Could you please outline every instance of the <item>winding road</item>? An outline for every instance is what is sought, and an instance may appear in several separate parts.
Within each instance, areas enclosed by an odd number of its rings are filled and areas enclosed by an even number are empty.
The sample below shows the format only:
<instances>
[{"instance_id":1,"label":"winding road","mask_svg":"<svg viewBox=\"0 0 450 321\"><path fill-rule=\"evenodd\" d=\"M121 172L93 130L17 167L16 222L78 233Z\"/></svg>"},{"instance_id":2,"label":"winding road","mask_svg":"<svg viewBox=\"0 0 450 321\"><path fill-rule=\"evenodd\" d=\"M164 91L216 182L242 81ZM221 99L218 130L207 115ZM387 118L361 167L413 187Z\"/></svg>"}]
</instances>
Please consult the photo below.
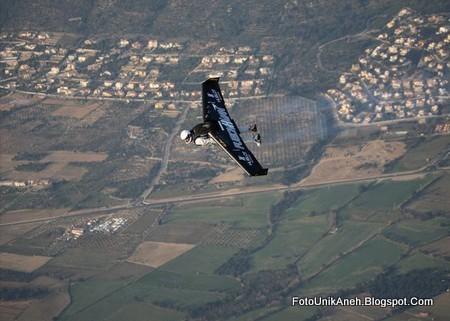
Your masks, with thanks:
<instances>
[{"instance_id":1,"label":"winding road","mask_svg":"<svg viewBox=\"0 0 450 321\"><path fill-rule=\"evenodd\" d=\"M146 198L151 194L154 188L160 181L162 175L167 171L169 160L171 147L174 139L178 134L182 125L186 119L188 112L191 107L187 106L182 113L178 118L168 138L165 143L162 151L163 155L162 159L160 163L160 167L156 175L153 179L148 189L144 191L139 200L145 203Z\"/></svg>"}]
</instances>

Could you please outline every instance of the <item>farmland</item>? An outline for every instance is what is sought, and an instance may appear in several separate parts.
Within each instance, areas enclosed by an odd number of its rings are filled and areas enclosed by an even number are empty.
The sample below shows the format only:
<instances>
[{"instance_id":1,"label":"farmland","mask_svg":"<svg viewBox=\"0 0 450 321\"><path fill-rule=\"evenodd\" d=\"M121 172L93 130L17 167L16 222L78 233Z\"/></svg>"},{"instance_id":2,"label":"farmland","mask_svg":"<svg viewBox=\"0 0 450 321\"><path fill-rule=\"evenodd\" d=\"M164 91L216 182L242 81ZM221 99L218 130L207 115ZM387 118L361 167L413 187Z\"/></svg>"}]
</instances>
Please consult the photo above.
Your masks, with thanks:
<instances>
[{"instance_id":1,"label":"farmland","mask_svg":"<svg viewBox=\"0 0 450 321\"><path fill-rule=\"evenodd\" d=\"M298 273L306 282L292 290L297 294L328 294L344 288L350 289L369 281L393 264L405 273L413 268L447 268L439 242L446 235L445 218L437 218L420 222L398 216L403 209L397 206L408 200L419 187L426 186L425 191L417 196L418 202L437 182L431 176L410 181L385 181L375 184L349 184L337 187L319 188L294 194L289 206L276 215L275 205L289 198L288 194L268 194L230 198L217 202L204 202L179 205L164 210L142 211L121 233L128 239L140 235L144 237L144 243L134 242L134 251L126 252L109 249L107 254L95 247L84 247L83 253L75 249L68 249L48 263L46 269L65 269L69 271L75 267L84 269L84 275L91 275L88 280L75 282L71 287L72 303L60 316L60 320L82 320L94 315L112 319L136 311L147 311L168 320L180 320L210 302L227 302L226 293L240 292L241 288L229 269L231 262L248 262L248 267L237 273L246 286L252 285L253 279L262 273L284 273L289 266L296 266ZM286 320L310 317L318 312L315 308L310 311L282 310L274 314L272 309L262 310L256 309L235 318L253 321L255 316L266 316L268 320L281 316ZM142 255L154 261L156 257L142 247L151 244L179 245L190 244L189 248L156 264L146 260ZM129 261L136 273L131 274L115 267L124 256ZM369 220L357 214L363 211L373 211ZM99 271L110 271L107 278L100 276ZM434 259L427 255L431 250L435 253ZM389 191L389 197L385 197L384 191ZM416 228L421 230L417 233L412 233ZM384 213L393 213L391 218ZM128 306L136 307L132 312Z\"/></svg>"},{"instance_id":2,"label":"farmland","mask_svg":"<svg viewBox=\"0 0 450 321\"><path fill-rule=\"evenodd\" d=\"M435 158L439 155L441 155L447 151L449 147L450 141L450 136L446 135L442 136L427 138L414 142L411 148L403 156L393 163L392 170L395 171L399 171L412 170L417 169L428 164Z\"/></svg>"},{"instance_id":3,"label":"farmland","mask_svg":"<svg viewBox=\"0 0 450 321\"><path fill-rule=\"evenodd\" d=\"M93 317L100 318L110 318L119 313L130 304L137 306L141 309L146 307L149 312L156 310L164 320L169 319L174 317L178 320L183 317L183 313L178 313L172 309L162 308L159 306L155 306L152 302L156 303L165 301L174 304L181 308L190 305L200 304L210 302L222 296L211 292L187 290L175 290L164 288L153 287L149 284L142 284L132 283L134 284L120 289L120 292L117 291L105 297L98 301L93 305L87 307L81 311L78 311L74 316L61 317L62 320L85 320ZM133 316L137 318L142 316L137 315Z\"/></svg>"},{"instance_id":4,"label":"farmland","mask_svg":"<svg viewBox=\"0 0 450 321\"><path fill-rule=\"evenodd\" d=\"M197 244L201 242L208 234L214 227L207 223L203 223L197 222L189 223L181 222L179 223L163 224L158 228L153 231L147 238L148 240L155 241L162 241L178 243Z\"/></svg>"},{"instance_id":5,"label":"farmland","mask_svg":"<svg viewBox=\"0 0 450 321\"><path fill-rule=\"evenodd\" d=\"M1 221L6 224L24 223L1 228L1 252L28 258L37 255L47 258L28 271L20 271L10 264L0 269L4 278L21 279L20 289L44 274L62 279L58 286L62 294L59 298L48 284L42 287L51 293L44 298L34 298L36 306L50 304L56 307L51 314L61 320L112 319L140 319L143 312L156 320L183 320L203 315L206 319L253 320L304 320L321 317L321 308L294 310L286 308L286 299L291 294L330 294L345 289L352 291L369 283L391 267L404 274L415 269L448 269L448 217L445 213L447 197L448 177L445 170L384 179L296 190L278 191L231 196L210 200L148 206L135 205L144 190L150 187L162 161L162 144L179 114L156 116L149 106L104 102L96 104L76 101L47 100L26 102L41 107L25 112L13 107L9 112L17 123L26 122L30 127L28 136L5 146L1 173L4 179L52 179L51 186L44 188L3 188ZM352 178L351 171L360 179L382 174L385 167L401 161L416 148L403 141L371 138L356 146L337 141L324 147L325 154L319 160L320 148L305 164L301 163L308 151L295 149L291 154L282 152L289 144L281 146L280 154L261 149L258 155L279 167L270 176L254 182L233 171L227 157L208 148L190 150L181 142L175 141L171 148L167 171L161 175L150 197L157 198L199 193L228 190L244 191L247 186L271 184L285 188L280 182L297 183L309 165L312 174L301 181L305 184ZM276 121L268 110L275 105L279 107L293 103L308 109L309 124L294 117L290 120L298 123L293 128L304 136L293 135L291 143L300 144L306 148L326 135L316 109L309 100L269 99L262 104L268 111L260 121L261 132ZM77 217L70 215L78 209L116 205L128 206L120 210ZM123 225L115 231L90 231L91 227L113 219L123 219ZM18 303L12 308L2 302L0 309L12 318L27 309ZM337 319L358 319L352 311L329 311ZM245 115L250 122L256 111L234 108L233 115ZM53 132L42 132L38 122L54 122ZM0 122L7 136L14 135L15 127ZM291 169L283 175L283 164L294 162L301 167ZM278 125L278 139L286 139L286 128ZM194 113L188 113L186 125L197 122ZM144 134L130 130L124 123L141 128ZM361 314L371 317L371 311L357 310ZM376 317L386 316L386 311L376 311ZM50 222L27 223L30 219ZM277 142L267 140L268 146Z\"/></svg>"},{"instance_id":6,"label":"farmland","mask_svg":"<svg viewBox=\"0 0 450 321\"><path fill-rule=\"evenodd\" d=\"M378 209L385 209L394 208L399 205L410 197L414 191L425 184L430 181L430 177L426 179L421 179L413 181L401 182L397 182L395 181L379 183L370 188L366 193L364 193L351 204L350 208L360 208L362 207Z\"/></svg>"},{"instance_id":7,"label":"farmland","mask_svg":"<svg viewBox=\"0 0 450 321\"><path fill-rule=\"evenodd\" d=\"M99 162L106 159L107 155L103 153L81 153L62 151L53 151L52 153L35 162L15 161L13 159L5 160L5 163L11 162L11 167L15 167L15 169L4 173L4 177L12 180L25 181L29 179L35 180L50 179L50 178L58 180L79 180L88 171L82 167L74 165L74 163L93 162ZM39 165L44 165L46 166L39 167ZM35 169L31 166L32 164Z\"/></svg>"},{"instance_id":8,"label":"farmland","mask_svg":"<svg viewBox=\"0 0 450 321\"><path fill-rule=\"evenodd\" d=\"M187 251L189 251L194 246L189 244L172 243L156 242L148 241L140 244L133 255L127 259L128 261L133 263L142 264L157 268L158 267L173 259Z\"/></svg>"},{"instance_id":9,"label":"farmland","mask_svg":"<svg viewBox=\"0 0 450 321\"><path fill-rule=\"evenodd\" d=\"M371 279L377 274L383 271L384 267L389 265L398 260L405 251L407 247L402 247L382 238L378 237L367 242L356 251L344 257L335 264L315 278L310 281L301 291L304 294L312 295L313 294L332 293L342 289L346 289L354 287L358 284Z\"/></svg>"},{"instance_id":10,"label":"farmland","mask_svg":"<svg viewBox=\"0 0 450 321\"><path fill-rule=\"evenodd\" d=\"M445 226L450 222L450 218L439 217L424 221L411 219L402 221L394 225L385 231L385 235L390 238L413 246L417 246L430 243L431 242L449 234L449 229Z\"/></svg>"},{"instance_id":11,"label":"farmland","mask_svg":"<svg viewBox=\"0 0 450 321\"><path fill-rule=\"evenodd\" d=\"M104 280L97 278L75 285L72 294L75 301L61 316L61 320L80 320L95 315L109 318L121 313L123 306L133 305L140 309L155 310L165 319L175 315L177 320L184 314L169 309L165 309L152 304L162 305L164 303L182 310L190 306L201 304L223 297L221 292L236 289L239 284L231 278L216 276L212 274L216 266L225 260L228 254L224 251L223 256L217 256L218 248L202 248L181 256L172 263L164 265L159 269L146 274L142 277L131 276L120 280ZM211 260L204 261L201 271L178 269L184 266L193 268L197 259L204 259L207 253L217 255ZM83 295L88 292L88 296Z\"/></svg>"},{"instance_id":12,"label":"farmland","mask_svg":"<svg viewBox=\"0 0 450 321\"><path fill-rule=\"evenodd\" d=\"M417 268L447 269L445 241L448 236L447 219L445 215L423 220L403 216L411 205L425 197L428 189L441 182L432 176L405 181L384 181L374 184L350 184L295 192L257 194L252 196L227 198L216 202L200 202L147 210L123 211L130 219L126 226L115 235L86 235L69 247L62 249L37 271L48 273L64 273L72 279L70 290L72 301L59 316L59 320L83 320L95 317L116 320L126 315L138 319L139 313L149 313L165 320L182 320L209 306L208 314L226 315L232 311L240 311L242 306L252 306L246 313L238 312L232 320L254 320L254 318L290 320L305 319L318 315L320 309L297 310L283 309L279 306L262 309L252 301L253 294L241 296L227 312L219 309L217 303L229 306L229 295L238 296L254 289L271 289L272 293L283 302L286 298L268 281L272 278L292 285L291 291L297 295L330 294L342 289L351 289L371 281L389 267L396 266L402 274ZM8 243L8 248L26 252L27 246L45 244L42 232L43 226L26 233L27 237ZM332 312L338 317L351 319L354 314L341 310ZM411 203L410 199L419 187L426 187ZM371 211L370 218L359 213ZM297 276L305 281L297 284ZM64 226L62 221L56 226Z\"/></svg>"},{"instance_id":13,"label":"farmland","mask_svg":"<svg viewBox=\"0 0 450 321\"><path fill-rule=\"evenodd\" d=\"M450 256L450 245L449 247L450 241L450 237L446 237L438 240L427 245L421 248L421 250L432 255L436 255L440 256L444 258L449 258Z\"/></svg>"},{"instance_id":14,"label":"farmland","mask_svg":"<svg viewBox=\"0 0 450 321\"><path fill-rule=\"evenodd\" d=\"M203 290L221 292L236 289L239 287L239 282L235 279L229 277L210 274L203 274L200 276L195 277L194 274L190 274L169 272L163 269L159 269L147 275L142 281L150 282L156 286L171 288L177 288L193 290Z\"/></svg>"},{"instance_id":15,"label":"farmland","mask_svg":"<svg viewBox=\"0 0 450 321\"><path fill-rule=\"evenodd\" d=\"M429 307L416 307L404 312L400 314L395 315L385 320L389 321L413 321L426 320L445 321L448 317L450 311L448 303L450 302L450 295L448 292L442 294L435 298L434 305Z\"/></svg>"},{"instance_id":16,"label":"farmland","mask_svg":"<svg viewBox=\"0 0 450 321\"><path fill-rule=\"evenodd\" d=\"M72 303L69 308L64 311L63 316L69 316L78 312L106 295L123 286L130 281L125 279L116 281L110 280L93 280L85 282L75 284L71 286L71 291Z\"/></svg>"},{"instance_id":17,"label":"farmland","mask_svg":"<svg viewBox=\"0 0 450 321\"><path fill-rule=\"evenodd\" d=\"M350 221L348 222L344 222L337 232L326 236L314 245L305 256L300 259L298 266L300 272L305 275L309 275L314 273L329 262L334 258L347 251L360 242L366 239L379 230L383 226L378 223L354 222Z\"/></svg>"},{"instance_id":18,"label":"farmland","mask_svg":"<svg viewBox=\"0 0 450 321\"><path fill-rule=\"evenodd\" d=\"M3 269L15 270L23 272L31 272L37 269L47 263L50 259L49 257L37 256L27 256L8 253L2 252L0 255L0 268Z\"/></svg>"},{"instance_id":19,"label":"farmland","mask_svg":"<svg viewBox=\"0 0 450 321\"><path fill-rule=\"evenodd\" d=\"M53 259L49 264L50 267L65 268L75 268L91 270L98 271L106 269L114 264L117 258L121 254L116 251L118 250L113 250L106 252L102 249L93 249L86 251L80 248L71 248L73 249L68 249L65 253Z\"/></svg>"},{"instance_id":20,"label":"farmland","mask_svg":"<svg viewBox=\"0 0 450 321\"><path fill-rule=\"evenodd\" d=\"M262 227L267 225L267 215L271 205L279 198L279 194L274 193L270 194L266 194L250 197L237 198L232 200L225 200L222 204L194 205L185 205L181 208L175 208L168 218L169 222L204 222L217 223L222 222L231 223L235 223L240 226L247 227Z\"/></svg>"},{"instance_id":21,"label":"farmland","mask_svg":"<svg viewBox=\"0 0 450 321\"><path fill-rule=\"evenodd\" d=\"M450 263L444 259L437 257L430 256L426 255L421 252L415 253L417 254L412 254L406 258L401 260L397 265L400 271L405 273L415 269L423 269L430 268L445 269L450 267Z\"/></svg>"},{"instance_id":22,"label":"farmland","mask_svg":"<svg viewBox=\"0 0 450 321\"><path fill-rule=\"evenodd\" d=\"M344 185L333 187L319 189L305 192L286 212L286 216L290 217L291 212L294 219L299 214L306 214L310 213L319 214L327 213L331 210L336 210L344 205L360 193L358 184L350 184L348 185Z\"/></svg>"},{"instance_id":23,"label":"farmland","mask_svg":"<svg viewBox=\"0 0 450 321\"><path fill-rule=\"evenodd\" d=\"M0 305L0 312L3 320L24 320L37 319L45 321L51 321L55 319L70 302L70 298L68 292L68 286L66 282L56 279L43 276L35 279L29 284L18 282L11 287L19 290L28 288L33 289L41 289L45 287L48 291L48 294L43 297L35 297L28 300L10 301L3 301ZM10 284L5 286L11 289ZM1 284L2 288L4 288L5 284Z\"/></svg>"},{"instance_id":24,"label":"farmland","mask_svg":"<svg viewBox=\"0 0 450 321\"><path fill-rule=\"evenodd\" d=\"M0 245L6 244L10 241L15 239L27 232L35 228L41 224L41 223L37 222L39 223L33 223L23 224L12 226L4 226L0 227Z\"/></svg>"},{"instance_id":25,"label":"farmland","mask_svg":"<svg viewBox=\"0 0 450 321\"><path fill-rule=\"evenodd\" d=\"M163 269L168 271L182 274L185 273L200 273L213 274L215 270L236 252L236 249L214 246L204 245L206 246L199 246L163 266Z\"/></svg>"},{"instance_id":26,"label":"farmland","mask_svg":"<svg viewBox=\"0 0 450 321\"><path fill-rule=\"evenodd\" d=\"M424 191L422 196L418 200L411 203L409 207L414 210L421 212L427 212L431 210L444 212L447 211L450 205L450 184L449 186L450 179L447 173L441 177L435 182L426 189Z\"/></svg>"},{"instance_id":27,"label":"farmland","mask_svg":"<svg viewBox=\"0 0 450 321\"><path fill-rule=\"evenodd\" d=\"M274 313L262 319L262 320L267 321L275 321L279 320L286 321L306 321L312 317L314 317L317 312L317 308L311 307L303 307L299 308L288 308L276 313Z\"/></svg>"},{"instance_id":28,"label":"farmland","mask_svg":"<svg viewBox=\"0 0 450 321\"><path fill-rule=\"evenodd\" d=\"M95 103L81 105L75 104L67 104L69 103L61 104L59 100L53 101L49 99L44 100L44 104L50 104L54 103L61 106L52 113L53 116L67 117L71 117L77 119L85 119L89 114L93 114L93 112L101 106L101 104Z\"/></svg>"},{"instance_id":29,"label":"farmland","mask_svg":"<svg viewBox=\"0 0 450 321\"><path fill-rule=\"evenodd\" d=\"M311 248L328 230L328 224L326 215L306 217L299 218L294 221L290 220L279 224L274 237L270 243L253 255L252 270L256 271L261 270L266 270L281 269L294 262Z\"/></svg>"},{"instance_id":30,"label":"farmland","mask_svg":"<svg viewBox=\"0 0 450 321\"><path fill-rule=\"evenodd\" d=\"M396 220L398 214L398 210L404 203L412 198L415 192L424 187L433 180L432 176L409 181L384 181L371 186L363 193L343 209L342 213L344 217L350 217L357 220L388 221Z\"/></svg>"},{"instance_id":31,"label":"farmland","mask_svg":"<svg viewBox=\"0 0 450 321\"><path fill-rule=\"evenodd\" d=\"M138 197L151 181L158 165L162 138L168 134L163 130L168 128L169 117L153 114L151 106L142 106L114 103L92 103L79 100L67 101L63 99L52 98L29 100L24 106L18 105L24 99L18 94L10 94L3 102L12 106L5 117L0 121L0 130L2 138L1 171L2 180L12 184L22 184L25 188L21 189L2 187L2 199L0 208L2 212L21 209L76 207L76 208L118 205L126 198ZM128 124L134 128L141 126L145 128L139 136L128 135ZM154 132L153 127L162 129Z\"/></svg>"},{"instance_id":32,"label":"farmland","mask_svg":"<svg viewBox=\"0 0 450 321\"><path fill-rule=\"evenodd\" d=\"M405 152L405 144L402 142L388 142L381 140L373 140L359 145L355 145L334 147L327 147L322 158L319 162L313 169L310 175L304 181L310 183L314 182L331 181L344 178L354 178L371 176L382 173L386 164L402 156Z\"/></svg>"}]
</instances>

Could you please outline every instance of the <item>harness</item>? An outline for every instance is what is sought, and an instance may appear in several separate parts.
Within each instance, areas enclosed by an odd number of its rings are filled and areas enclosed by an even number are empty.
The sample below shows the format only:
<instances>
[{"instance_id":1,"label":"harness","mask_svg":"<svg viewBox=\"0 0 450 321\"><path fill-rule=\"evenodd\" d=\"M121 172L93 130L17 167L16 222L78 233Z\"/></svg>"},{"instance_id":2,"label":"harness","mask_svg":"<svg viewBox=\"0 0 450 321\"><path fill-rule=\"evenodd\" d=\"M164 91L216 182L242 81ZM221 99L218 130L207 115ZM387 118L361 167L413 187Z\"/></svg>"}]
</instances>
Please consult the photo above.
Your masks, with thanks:
<instances>
[{"instance_id":1,"label":"harness","mask_svg":"<svg viewBox=\"0 0 450 321\"><path fill-rule=\"evenodd\" d=\"M209 122L205 122L197 125L193 127L192 131L191 129L192 137L193 141L195 142L196 139L200 137L203 138L209 138L208 134L212 131L214 127L213 123Z\"/></svg>"}]
</instances>

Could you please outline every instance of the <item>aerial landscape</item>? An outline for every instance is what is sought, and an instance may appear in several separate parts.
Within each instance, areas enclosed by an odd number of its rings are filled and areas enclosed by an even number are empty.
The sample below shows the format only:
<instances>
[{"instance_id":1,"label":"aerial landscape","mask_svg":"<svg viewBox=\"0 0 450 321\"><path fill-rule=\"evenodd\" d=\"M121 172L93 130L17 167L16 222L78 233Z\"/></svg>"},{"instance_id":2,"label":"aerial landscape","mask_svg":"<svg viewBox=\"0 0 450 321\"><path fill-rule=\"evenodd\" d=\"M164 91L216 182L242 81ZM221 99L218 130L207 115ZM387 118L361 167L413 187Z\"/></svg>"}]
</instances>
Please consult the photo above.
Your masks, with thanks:
<instances>
[{"instance_id":1,"label":"aerial landscape","mask_svg":"<svg viewBox=\"0 0 450 321\"><path fill-rule=\"evenodd\" d=\"M0 2L0 320L124 320L335 321L384 320L389 321L450 320L450 6L449 1L393 0L285 0L281 1L85 0L78 1L6 0ZM195 146L180 139L180 132L205 120L205 79L219 79L224 102L236 128L257 124L262 144L247 144L250 155L270 171L253 178L220 143ZM315 298L372 300L370 304L293 304ZM407 304L384 304L388 300L405 298Z\"/></svg>"}]
</instances>

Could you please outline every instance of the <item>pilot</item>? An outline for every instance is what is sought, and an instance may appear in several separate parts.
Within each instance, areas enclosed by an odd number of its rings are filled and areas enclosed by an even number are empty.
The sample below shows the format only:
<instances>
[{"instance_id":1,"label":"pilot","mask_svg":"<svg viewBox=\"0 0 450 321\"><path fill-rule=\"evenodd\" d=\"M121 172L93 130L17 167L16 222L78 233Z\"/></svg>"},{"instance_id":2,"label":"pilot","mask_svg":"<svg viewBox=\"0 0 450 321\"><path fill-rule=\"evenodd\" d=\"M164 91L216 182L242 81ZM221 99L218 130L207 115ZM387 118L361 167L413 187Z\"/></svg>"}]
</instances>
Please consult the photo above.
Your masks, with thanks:
<instances>
[{"instance_id":1,"label":"pilot","mask_svg":"<svg viewBox=\"0 0 450 321\"><path fill-rule=\"evenodd\" d=\"M199 146L207 145L207 144L211 143L211 139L208 134L212 129L213 128L212 123L207 122L203 123L202 123L195 126L190 130L185 130L181 131L180 136L181 139L185 141L186 145L192 142L196 145Z\"/></svg>"},{"instance_id":2,"label":"pilot","mask_svg":"<svg viewBox=\"0 0 450 321\"><path fill-rule=\"evenodd\" d=\"M203 146L208 144L212 142L212 141L209 135L209 132L215 129L214 123L209 122L205 122L195 126L190 130L182 130L180 134L180 138L185 141L186 144L193 143L198 146ZM256 125L252 125L248 127L247 131L245 131L241 134L253 133L252 137L252 141L259 147L261 143L261 137L257 130ZM244 135L244 140L246 140L245 137Z\"/></svg>"}]
</instances>

